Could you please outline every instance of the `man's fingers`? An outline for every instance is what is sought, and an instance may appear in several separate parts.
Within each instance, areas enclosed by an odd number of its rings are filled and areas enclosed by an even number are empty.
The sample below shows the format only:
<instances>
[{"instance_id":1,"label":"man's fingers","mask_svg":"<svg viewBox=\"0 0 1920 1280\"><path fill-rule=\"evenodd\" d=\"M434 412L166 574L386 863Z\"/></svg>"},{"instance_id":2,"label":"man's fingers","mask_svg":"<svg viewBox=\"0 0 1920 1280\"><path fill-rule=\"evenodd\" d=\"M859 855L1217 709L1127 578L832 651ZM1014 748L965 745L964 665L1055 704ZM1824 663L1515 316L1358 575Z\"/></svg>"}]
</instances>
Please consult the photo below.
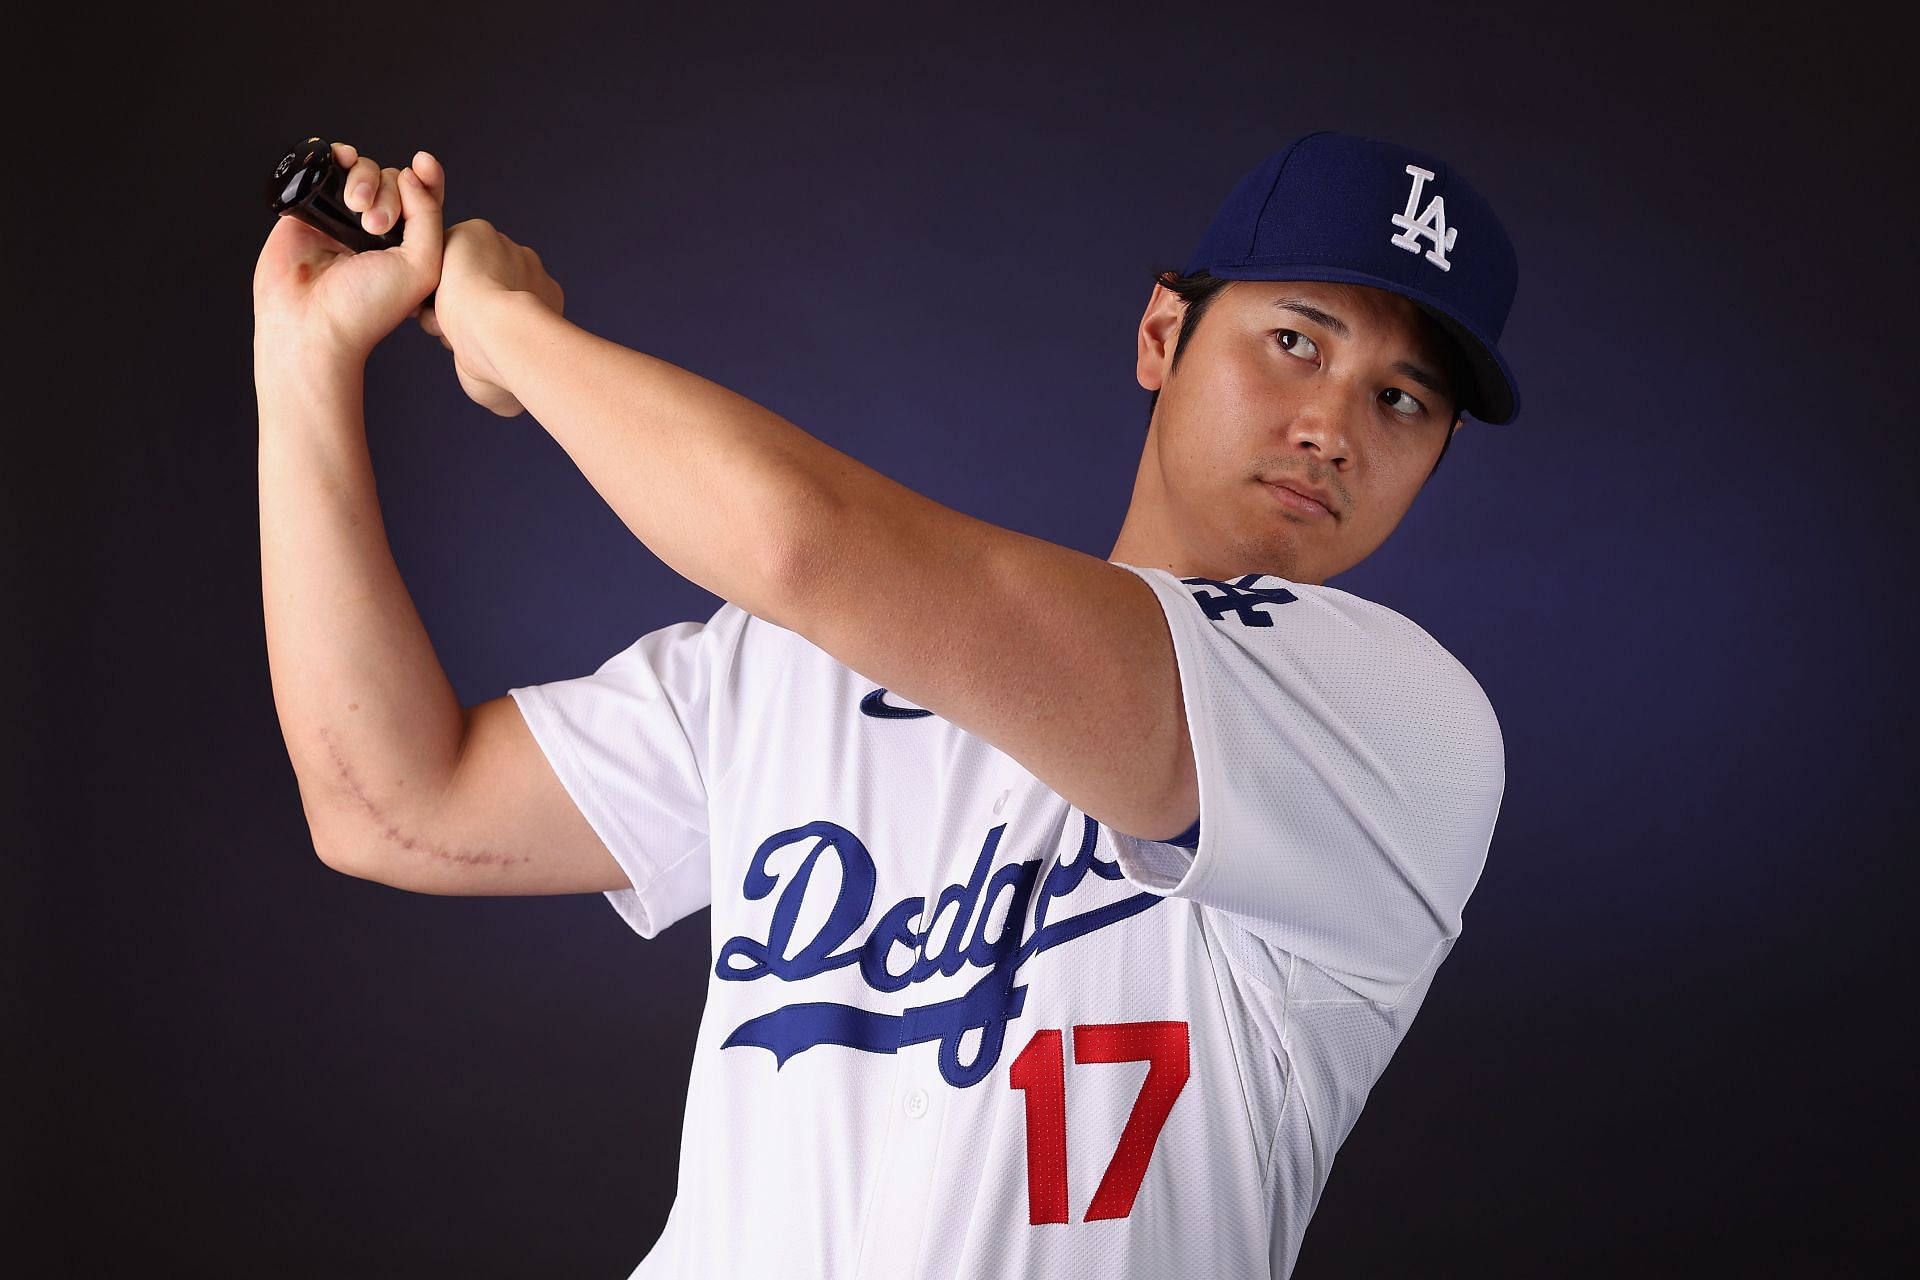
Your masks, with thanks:
<instances>
[{"instance_id":1,"label":"man's fingers","mask_svg":"<svg viewBox=\"0 0 1920 1280\"><path fill-rule=\"evenodd\" d=\"M362 155L350 143L334 142L330 145L333 157L347 172L343 180L344 201L349 210L362 215L362 226L371 233L380 234L389 230L404 216L410 225L414 220L401 174L409 171L390 167L382 168L370 157ZM412 173L419 181L414 191L424 193L437 209L444 201L445 173L437 158L423 150L415 153Z\"/></svg>"},{"instance_id":2,"label":"man's fingers","mask_svg":"<svg viewBox=\"0 0 1920 1280\"><path fill-rule=\"evenodd\" d=\"M434 307L424 305L413 313L423 330L436 338L446 350L453 351L453 345L445 335L439 324Z\"/></svg>"},{"instance_id":3,"label":"man's fingers","mask_svg":"<svg viewBox=\"0 0 1920 1280\"><path fill-rule=\"evenodd\" d=\"M363 214L362 224L369 233L379 234L391 229L400 218L402 211L402 198L398 170L390 167L380 171L379 189L373 206Z\"/></svg>"},{"instance_id":4,"label":"man's fingers","mask_svg":"<svg viewBox=\"0 0 1920 1280\"><path fill-rule=\"evenodd\" d=\"M352 212L362 213L371 208L377 196L380 179L380 167L369 157L363 155L358 157L345 176L343 182L344 202Z\"/></svg>"}]
</instances>

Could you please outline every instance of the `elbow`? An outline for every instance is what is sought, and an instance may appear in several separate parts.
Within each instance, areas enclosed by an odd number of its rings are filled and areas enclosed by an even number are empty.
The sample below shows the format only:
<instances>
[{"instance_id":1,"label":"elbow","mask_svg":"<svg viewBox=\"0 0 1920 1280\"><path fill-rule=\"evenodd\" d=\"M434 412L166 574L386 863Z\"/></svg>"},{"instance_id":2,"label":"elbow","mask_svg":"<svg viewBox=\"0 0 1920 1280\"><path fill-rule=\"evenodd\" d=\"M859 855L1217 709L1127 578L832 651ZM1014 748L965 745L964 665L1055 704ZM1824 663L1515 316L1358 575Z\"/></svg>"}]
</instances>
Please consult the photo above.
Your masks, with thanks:
<instances>
[{"instance_id":1,"label":"elbow","mask_svg":"<svg viewBox=\"0 0 1920 1280\"><path fill-rule=\"evenodd\" d=\"M326 810L316 811L309 805L307 811L310 842L319 861L330 870L358 879L388 883L379 863L369 855L369 841L364 823L355 822L350 817Z\"/></svg>"},{"instance_id":2,"label":"elbow","mask_svg":"<svg viewBox=\"0 0 1920 1280\"><path fill-rule=\"evenodd\" d=\"M760 600L735 602L749 613L784 629L807 635L803 604L818 597L835 559L831 550L836 529L844 529L833 495L814 487L791 489L769 512L757 544Z\"/></svg>"},{"instance_id":3,"label":"elbow","mask_svg":"<svg viewBox=\"0 0 1920 1280\"><path fill-rule=\"evenodd\" d=\"M353 878L381 883L386 883L356 845L336 840L323 839L315 832L312 841L315 853L321 863L328 869Z\"/></svg>"}]
</instances>

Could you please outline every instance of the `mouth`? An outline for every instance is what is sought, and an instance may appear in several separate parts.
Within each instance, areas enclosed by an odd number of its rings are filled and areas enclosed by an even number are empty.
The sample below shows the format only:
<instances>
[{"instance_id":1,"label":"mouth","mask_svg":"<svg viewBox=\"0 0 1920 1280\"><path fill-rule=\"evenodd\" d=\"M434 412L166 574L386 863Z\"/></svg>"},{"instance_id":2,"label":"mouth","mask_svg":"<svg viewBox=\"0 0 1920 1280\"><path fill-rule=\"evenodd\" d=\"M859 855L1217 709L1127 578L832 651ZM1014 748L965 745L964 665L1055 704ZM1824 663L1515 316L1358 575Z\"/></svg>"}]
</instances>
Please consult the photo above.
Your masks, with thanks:
<instances>
[{"instance_id":1,"label":"mouth","mask_svg":"<svg viewBox=\"0 0 1920 1280\"><path fill-rule=\"evenodd\" d=\"M1337 519L1336 515L1324 502L1281 483L1260 481L1282 505L1303 515Z\"/></svg>"}]
</instances>

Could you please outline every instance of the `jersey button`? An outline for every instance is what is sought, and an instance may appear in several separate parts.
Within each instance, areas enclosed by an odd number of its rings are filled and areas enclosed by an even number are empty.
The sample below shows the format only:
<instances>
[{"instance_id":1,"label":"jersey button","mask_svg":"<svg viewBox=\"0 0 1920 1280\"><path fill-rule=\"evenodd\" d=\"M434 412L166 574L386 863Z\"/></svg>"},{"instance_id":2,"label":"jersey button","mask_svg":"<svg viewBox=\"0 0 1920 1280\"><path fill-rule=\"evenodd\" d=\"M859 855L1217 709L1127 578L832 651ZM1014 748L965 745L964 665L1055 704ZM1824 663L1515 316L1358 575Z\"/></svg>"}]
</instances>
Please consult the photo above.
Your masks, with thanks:
<instances>
[{"instance_id":1,"label":"jersey button","mask_svg":"<svg viewBox=\"0 0 1920 1280\"><path fill-rule=\"evenodd\" d=\"M917 1119L923 1116L928 1111L929 1099L928 1094L924 1089L916 1087L908 1092L905 1096L903 1104L906 1115L910 1118Z\"/></svg>"}]
</instances>

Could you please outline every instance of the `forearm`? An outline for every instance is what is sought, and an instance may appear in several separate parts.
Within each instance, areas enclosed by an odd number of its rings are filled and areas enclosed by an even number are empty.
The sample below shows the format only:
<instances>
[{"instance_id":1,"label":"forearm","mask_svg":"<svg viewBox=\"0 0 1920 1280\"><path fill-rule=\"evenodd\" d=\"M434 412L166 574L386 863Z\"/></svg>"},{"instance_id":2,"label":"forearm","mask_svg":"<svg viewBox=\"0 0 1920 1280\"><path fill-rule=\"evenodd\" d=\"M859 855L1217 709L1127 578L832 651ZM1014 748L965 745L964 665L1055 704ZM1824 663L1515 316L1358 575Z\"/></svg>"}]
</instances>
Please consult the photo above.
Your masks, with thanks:
<instances>
[{"instance_id":1,"label":"forearm","mask_svg":"<svg viewBox=\"0 0 1920 1280\"><path fill-rule=\"evenodd\" d=\"M451 775L463 733L463 713L392 558L380 510L364 430L362 363L290 357L256 348L255 374L259 411L259 501L263 602L269 665L276 708L316 843L330 862L359 858L364 851L412 849L410 829Z\"/></svg>"},{"instance_id":2,"label":"forearm","mask_svg":"<svg viewBox=\"0 0 1920 1280\"><path fill-rule=\"evenodd\" d=\"M478 329L487 355L515 397L555 440L634 535L675 572L757 616L787 626L791 603L783 595L795 560L807 554L807 530L817 528L830 495L866 468L770 410L694 373L599 337L560 317L527 294L508 293L492 300Z\"/></svg>"}]
</instances>

